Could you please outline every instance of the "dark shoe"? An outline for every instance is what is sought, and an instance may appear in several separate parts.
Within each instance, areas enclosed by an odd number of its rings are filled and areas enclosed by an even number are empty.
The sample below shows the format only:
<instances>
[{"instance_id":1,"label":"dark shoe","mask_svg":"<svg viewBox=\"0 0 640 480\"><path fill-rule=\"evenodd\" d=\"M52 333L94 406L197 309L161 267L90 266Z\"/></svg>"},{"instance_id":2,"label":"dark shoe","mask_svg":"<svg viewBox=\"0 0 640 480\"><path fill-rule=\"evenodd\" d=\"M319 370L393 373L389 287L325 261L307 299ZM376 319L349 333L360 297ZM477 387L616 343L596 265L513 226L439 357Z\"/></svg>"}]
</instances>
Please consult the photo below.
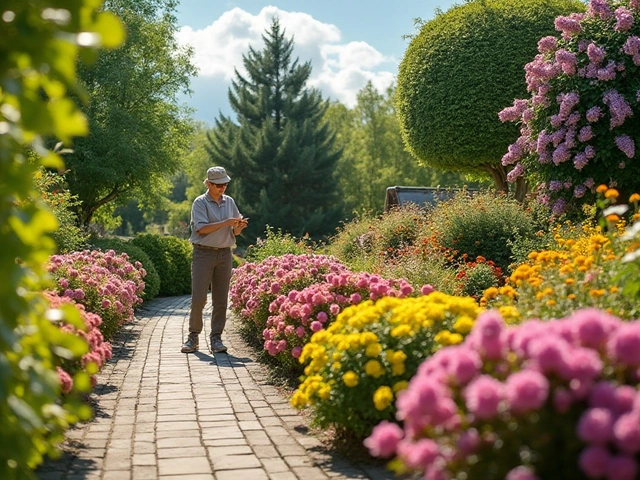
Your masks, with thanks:
<instances>
[{"instance_id":1,"label":"dark shoe","mask_svg":"<svg viewBox=\"0 0 640 480\"><path fill-rule=\"evenodd\" d=\"M183 353L192 353L198 350L199 348L199 340L197 335L195 334L189 334L189 335L186 341L182 346L181 351Z\"/></svg>"},{"instance_id":2,"label":"dark shoe","mask_svg":"<svg viewBox=\"0 0 640 480\"><path fill-rule=\"evenodd\" d=\"M227 352L227 348L223 343L220 335L215 335L210 337L211 349L212 353L223 353Z\"/></svg>"}]
</instances>

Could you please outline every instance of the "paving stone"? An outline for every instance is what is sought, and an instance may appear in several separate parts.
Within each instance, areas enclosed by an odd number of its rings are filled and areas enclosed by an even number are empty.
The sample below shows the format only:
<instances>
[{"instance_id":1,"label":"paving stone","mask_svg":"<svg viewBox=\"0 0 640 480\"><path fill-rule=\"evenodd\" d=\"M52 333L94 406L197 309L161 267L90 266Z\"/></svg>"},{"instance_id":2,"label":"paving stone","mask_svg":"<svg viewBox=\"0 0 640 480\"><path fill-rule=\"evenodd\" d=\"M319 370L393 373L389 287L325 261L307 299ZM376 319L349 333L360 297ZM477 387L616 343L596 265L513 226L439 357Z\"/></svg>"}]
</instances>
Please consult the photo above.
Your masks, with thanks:
<instances>
[{"instance_id":1,"label":"paving stone","mask_svg":"<svg viewBox=\"0 0 640 480\"><path fill-rule=\"evenodd\" d=\"M95 419L76 426L68 432L64 453L59 460L46 462L37 472L38 480L156 480L310 480L333 479L392 480L394 475L375 464L360 465L334 457L312 433L302 434L299 429L308 430L307 419L290 406L289 399L270 383L267 368L254 360L250 349L243 343L231 313L223 337L229 348L228 354L210 354L206 349L207 323L201 337L202 350L191 355L182 354L179 348L188 330L190 300L188 296L157 298L138 309L134 320L124 325L120 335L112 342L114 355L97 375L98 382L92 395L96 410ZM209 303L204 318L212 312Z\"/></svg>"}]
</instances>

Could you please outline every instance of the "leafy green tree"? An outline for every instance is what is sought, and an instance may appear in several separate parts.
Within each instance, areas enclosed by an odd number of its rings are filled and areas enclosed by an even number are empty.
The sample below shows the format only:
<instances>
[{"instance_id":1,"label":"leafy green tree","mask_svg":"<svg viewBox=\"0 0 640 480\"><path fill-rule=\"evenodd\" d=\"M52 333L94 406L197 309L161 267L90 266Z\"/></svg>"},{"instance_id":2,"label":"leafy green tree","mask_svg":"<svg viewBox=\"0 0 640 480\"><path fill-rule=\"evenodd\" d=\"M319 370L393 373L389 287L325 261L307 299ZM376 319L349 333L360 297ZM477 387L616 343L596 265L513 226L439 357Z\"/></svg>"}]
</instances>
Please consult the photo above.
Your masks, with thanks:
<instances>
[{"instance_id":1,"label":"leafy green tree","mask_svg":"<svg viewBox=\"0 0 640 480\"><path fill-rule=\"evenodd\" d=\"M384 94L379 93L370 81L357 94L357 105L351 110L339 103L333 103L329 108L325 117L336 133L336 146L344 152L338 163L337 170L346 206L349 211L381 213L383 209L386 188L395 185L420 186L448 186L463 185L464 179L458 174L441 172L426 166L418 165L403 145L395 107L394 86L388 88Z\"/></svg>"},{"instance_id":2,"label":"leafy green tree","mask_svg":"<svg viewBox=\"0 0 640 480\"><path fill-rule=\"evenodd\" d=\"M230 103L237 116L237 123L225 116L220 117L210 135L209 152L211 163L226 166L232 178L228 191L236 200L241 211L252 220L239 241L249 242L264 232L266 224L298 237L308 234L316 238L332 232L342 217L342 205L335 168L340 153L332 148L334 137L323 118L327 105L318 91L305 86L311 72L311 63L299 64L297 59L292 61L293 39L287 39L276 17L263 37L266 46L260 52L251 47L243 59L247 73L246 77L237 72L229 93Z\"/></svg>"},{"instance_id":3,"label":"leafy green tree","mask_svg":"<svg viewBox=\"0 0 640 480\"><path fill-rule=\"evenodd\" d=\"M74 321L67 313L49 311L40 292L44 284L44 264L56 246L50 235L57 227L56 219L39 198L33 179L40 166L62 170L63 162L58 154L43 147L46 138L54 137L69 145L73 136L87 134L87 121L69 97L70 92L82 92L76 81L75 65L79 54L88 61L97 46L115 47L121 42L124 32L118 20L111 14L97 11L97 3L87 0L4 0L0 6L0 172L0 267L4 279L0 284L0 451L0 479L34 478L32 469L41 463L44 455L53 455L71 423L90 416L90 409L71 396L60 402L61 387L55 368L61 362L57 354L72 358L84 352L73 335L63 333L53 322L61 313L66 321ZM76 387L90 389L90 378L81 371L74 380ZM75 325L82 321L76 311ZM28 157L32 151L36 154L31 162Z\"/></svg>"},{"instance_id":4,"label":"leafy green tree","mask_svg":"<svg viewBox=\"0 0 640 480\"><path fill-rule=\"evenodd\" d=\"M177 45L174 35L177 29L174 0L106 0L104 7L121 18L128 31L126 43L117 50L103 53L94 65L79 70L79 77L90 98L85 112L90 124L90 135L76 142L73 153L65 157L69 171L66 176L70 190L82 201L76 211L82 224L88 225L99 209L112 203L125 206L129 200L136 199L143 207L157 205L171 189L170 177L181 167L181 157L188 144L191 127L188 117L189 110L178 103L177 94L181 91L189 92L189 77L197 73L190 60L191 51Z\"/></svg>"},{"instance_id":5,"label":"leafy green tree","mask_svg":"<svg viewBox=\"0 0 640 480\"><path fill-rule=\"evenodd\" d=\"M483 171L491 174L498 189L508 191L507 179L508 169L501 164L501 159L508 146L519 136L515 125L501 123L498 118L498 112L526 94L526 84L522 74L524 66L535 55L537 42L542 36L554 34L554 19L558 16L584 10L584 4L577 0L474 0L454 7L425 23L411 42L400 65L398 78L397 103L403 138L410 152L422 163L441 169L464 171ZM516 183L516 195L522 199L526 190L524 181Z\"/></svg>"}]
</instances>

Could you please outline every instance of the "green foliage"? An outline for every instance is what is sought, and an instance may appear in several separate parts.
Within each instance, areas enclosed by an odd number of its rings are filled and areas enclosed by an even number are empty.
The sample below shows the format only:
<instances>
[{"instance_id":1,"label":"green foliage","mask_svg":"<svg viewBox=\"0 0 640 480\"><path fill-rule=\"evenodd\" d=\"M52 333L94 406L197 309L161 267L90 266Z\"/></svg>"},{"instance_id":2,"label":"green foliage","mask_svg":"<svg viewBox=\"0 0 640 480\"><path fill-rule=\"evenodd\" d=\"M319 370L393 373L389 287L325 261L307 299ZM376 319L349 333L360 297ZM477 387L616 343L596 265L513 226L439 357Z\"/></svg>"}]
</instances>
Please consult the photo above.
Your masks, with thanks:
<instances>
[{"instance_id":1,"label":"green foliage","mask_svg":"<svg viewBox=\"0 0 640 480\"><path fill-rule=\"evenodd\" d=\"M543 36L555 33L554 20L556 16L574 11L584 11L584 5L577 0L475 0L456 6L425 23L410 44L400 65L397 92L397 106L403 139L410 152L421 162L432 167L450 170L470 171L485 170L491 173L500 189L506 188L506 172L500 161L507 148L519 135L515 125L501 124L497 113L527 92L522 72L525 64L535 55L537 42Z\"/></svg>"},{"instance_id":2,"label":"green foliage","mask_svg":"<svg viewBox=\"0 0 640 480\"><path fill-rule=\"evenodd\" d=\"M34 179L38 192L56 218L59 226L52 234L52 236L56 244L58 253L66 253L81 250L85 248L88 242L89 234L82 228L76 225L77 218L72 208L78 206L80 202L76 196L71 195L64 185L64 176L40 168L35 174Z\"/></svg>"},{"instance_id":3,"label":"green foliage","mask_svg":"<svg viewBox=\"0 0 640 480\"><path fill-rule=\"evenodd\" d=\"M160 278L159 296L173 296L191 293L191 270L192 248L188 241L171 236L164 236L153 234L140 234L133 238L130 242L142 249L150 258Z\"/></svg>"},{"instance_id":4,"label":"green foliage","mask_svg":"<svg viewBox=\"0 0 640 480\"><path fill-rule=\"evenodd\" d=\"M250 262L259 263L268 257L273 256L281 256L287 254L301 255L313 252L312 246L308 242L308 238L297 239L288 233L283 233L282 230L275 231L272 227L267 226L266 231L266 239L258 238L255 244L248 246L245 256L245 259Z\"/></svg>"},{"instance_id":5,"label":"green foliage","mask_svg":"<svg viewBox=\"0 0 640 480\"><path fill-rule=\"evenodd\" d=\"M250 244L263 233L267 224L298 237L309 234L311 238L320 238L337 225L342 215L342 206L335 169L339 154L333 147L334 137L323 118L327 105L318 90L305 87L311 72L311 62L299 64L297 60L292 60L293 40L287 37L275 18L263 37L266 46L260 51L251 48L243 58L248 73L246 78L237 73L229 94L231 106L236 113L237 123L221 115L209 136L208 150L211 164L224 166L232 178L228 192L236 201L241 212L252 220L238 240L240 244Z\"/></svg>"},{"instance_id":6,"label":"green foliage","mask_svg":"<svg viewBox=\"0 0 640 480\"><path fill-rule=\"evenodd\" d=\"M518 202L503 195L497 195L491 192L484 192L472 196L466 195L458 195L452 200L439 204L438 208L434 209L430 217L431 228L440 246L452 252L452 259L464 257L473 258L480 256L492 261L505 272L512 262L512 253L509 246L518 238L534 236L535 226L530 215Z\"/></svg>"},{"instance_id":7,"label":"green foliage","mask_svg":"<svg viewBox=\"0 0 640 480\"><path fill-rule=\"evenodd\" d=\"M81 418L87 419L91 412L73 396L60 402L60 385L55 371L56 359L53 352L71 356L77 339L71 335L67 336L51 323L62 316L56 313L47 318L45 302L37 292L43 288L44 264L56 247L50 235L57 227L57 221L39 197L32 179L40 166L62 169L64 165L59 155L44 148L44 139L54 137L68 144L75 135L87 134L87 122L69 97L69 92L82 93L76 82L75 67L79 55L86 60L92 57L97 43L81 48L76 35L96 32L97 41L110 48L118 45L124 33L120 23L111 14L97 11L97 4L86 0L29 1L5 0L2 4L2 27L0 31L0 179L0 267L4 279L0 284L0 442L0 478L9 480L33 478L32 469L41 463L44 455L54 455L69 425ZM69 13L69 21L62 25L41 15L48 8ZM75 384L90 388L89 377L84 373ZM35 161L28 161L28 152L36 152Z\"/></svg>"},{"instance_id":8,"label":"green foliage","mask_svg":"<svg viewBox=\"0 0 640 480\"><path fill-rule=\"evenodd\" d=\"M441 252L434 253L431 249L424 247L431 242L428 219L423 210L413 206L392 210L377 217L362 215L343 225L338 232L330 241L326 248L327 253L336 257L353 271L363 271L377 273L386 278L404 278L417 290L426 284L433 285L437 290L450 294L456 293L459 289L455 271Z\"/></svg>"},{"instance_id":9,"label":"green foliage","mask_svg":"<svg viewBox=\"0 0 640 480\"><path fill-rule=\"evenodd\" d=\"M485 289L498 286L498 278L496 277L494 269L489 264L482 262L464 270L465 275L462 281L462 295L469 296L480 299Z\"/></svg>"},{"instance_id":10,"label":"green foliage","mask_svg":"<svg viewBox=\"0 0 640 480\"><path fill-rule=\"evenodd\" d=\"M449 172L441 172L423 165L419 165L404 147L401 136L395 105L395 87L390 87L381 95L370 82L358 92L356 106L351 110L339 102L331 103L324 117L336 134L335 149L343 151L336 167L346 211L351 212L370 212L374 214L382 214L386 188L395 185L418 186L459 186L465 183L461 175Z\"/></svg>"},{"instance_id":11,"label":"green foliage","mask_svg":"<svg viewBox=\"0 0 640 480\"><path fill-rule=\"evenodd\" d=\"M160 289L160 277L150 257L145 253L143 249L137 246L130 241L121 239L116 237L105 237L101 238L95 238L91 240L92 247L105 251L112 249L118 254L125 253L129 256L129 260L132 264L139 260L146 272L146 276L144 277L145 287L141 297L144 301L148 301L158 296Z\"/></svg>"},{"instance_id":12,"label":"green foliage","mask_svg":"<svg viewBox=\"0 0 640 480\"><path fill-rule=\"evenodd\" d=\"M188 112L177 97L182 92L188 92L190 78L197 72L190 62L191 50L177 46L175 35L178 27L175 15L176 2L172 0L107 0L104 5L105 9L119 16L127 28L127 40L120 49L102 54L93 66L79 69L79 77L89 96L89 104L84 110L90 125L90 136L75 143L73 154L66 155L68 188L82 201L77 210L81 224L88 225L98 210L112 203L124 205L133 198L146 207L163 204L171 188L170 176L178 170L192 130L191 123L185 118Z\"/></svg>"}]
</instances>

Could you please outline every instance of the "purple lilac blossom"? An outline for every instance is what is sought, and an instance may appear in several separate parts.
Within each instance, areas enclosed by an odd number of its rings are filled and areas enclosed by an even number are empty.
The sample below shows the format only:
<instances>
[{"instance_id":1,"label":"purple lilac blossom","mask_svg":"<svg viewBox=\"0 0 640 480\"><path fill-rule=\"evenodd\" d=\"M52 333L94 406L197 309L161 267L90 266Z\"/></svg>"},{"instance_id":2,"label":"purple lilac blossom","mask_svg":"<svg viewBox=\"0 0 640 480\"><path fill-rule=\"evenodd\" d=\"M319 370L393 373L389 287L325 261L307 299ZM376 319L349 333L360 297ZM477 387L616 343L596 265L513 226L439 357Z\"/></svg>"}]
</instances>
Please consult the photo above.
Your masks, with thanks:
<instances>
[{"instance_id":1,"label":"purple lilac blossom","mask_svg":"<svg viewBox=\"0 0 640 480\"><path fill-rule=\"evenodd\" d=\"M594 106L587 111L586 116L588 122L593 123L599 120L599 119L602 115L602 109L598 106Z\"/></svg>"},{"instance_id":2,"label":"purple lilac blossom","mask_svg":"<svg viewBox=\"0 0 640 480\"><path fill-rule=\"evenodd\" d=\"M603 97L603 101L609 108L611 117L610 122L610 129L621 126L627 118L633 116L633 111L622 95L614 89L606 91Z\"/></svg>"},{"instance_id":3,"label":"purple lilac blossom","mask_svg":"<svg viewBox=\"0 0 640 480\"><path fill-rule=\"evenodd\" d=\"M583 185L579 185L574 188L574 195L576 198L580 198L584 196L587 190ZM574 162L575 164L575 159Z\"/></svg>"},{"instance_id":4,"label":"purple lilac blossom","mask_svg":"<svg viewBox=\"0 0 640 480\"><path fill-rule=\"evenodd\" d=\"M598 17L603 20L611 19L614 15L606 0L590 0L589 6L587 14L594 17Z\"/></svg>"},{"instance_id":5,"label":"purple lilac blossom","mask_svg":"<svg viewBox=\"0 0 640 480\"><path fill-rule=\"evenodd\" d=\"M549 190L552 191L560 191L562 188L562 181L552 180L549 183Z\"/></svg>"},{"instance_id":6,"label":"purple lilac blossom","mask_svg":"<svg viewBox=\"0 0 640 480\"><path fill-rule=\"evenodd\" d=\"M560 16L556 18L554 23L556 30L562 32L564 39L575 35L582 31L582 28L579 21L575 18L563 16Z\"/></svg>"},{"instance_id":7,"label":"purple lilac blossom","mask_svg":"<svg viewBox=\"0 0 640 480\"><path fill-rule=\"evenodd\" d=\"M561 49L555 52L555 59L557 63L561 66L563 73L570 75L574 75L576 72L577 62L577 58L575 54L564 49Z\"/></svg>"},{"instance_id":8,"label":"purple lilac blossom","mask_svg":"<svg viewBox=\"0 0 640 480\"><path fill-rule=\"evenodd\" d=\"M518 163L507 175L507 180L510 184L514 182L524 174L524 167L522 163Z\"/></svg>"},{"instance_id":9,"label":"purple lilac blossom","mask_svg":"<svg viewBox=\"0 0 640 480\"><path fill-rule=\"evenodd\" d=\"M615 137L615 142L617 147L629 158L633 158L635 155L635 144L632 138L625 134Z\"/></svg>"},{"instance_id":10,"label":"purple lilac blossom","mask_svg":"<svg viewBox=\"0 0 640 480\"><path fill-rule=\"evenodd\" d=\"M552 154L553 162L556 166L560 164L571 159L571 153L566 143L561 143Z\"/></svg>"},{"instance_id":11,"label":"purple lilac blossom","mask_svg":"<svg viewBox=\"0 0 640 480\"><path fill-rule=\"evenodd\" d=\"M615 80L616 76L616 64L614 61L610 61L605 68L598 69L596 74L596 78L601 81L610 81Z\"/></svg>"},{"instance_id":12,"label":"purple lilac blossom","mask_svg":"<svg viewBox=\"0 0 640 480\"><path fill-rule=\"evenodd\" d=\"M587 49L587 54L589 59L592 64L596 66L600 65L603 61L605 57L605 50L599 47L594 43L590 43Z\"/></svg>"},{"instance_id":13,"label":"purple lilac blossom","mask_svg":"<svg viewBox=\"0 0 640 480\"><path fill-rule=\"evenodd\" d=\"M594 135L593 133L592 126L588 125L581 128L578 134L578 140L583 143L585 143L592 139Z\"/></svg>"},{"instance_id":14,"label":"purple lilac blossom","mask_svg":"<svg viewBox=\"0 0 640 480\"><path fill-rule=\"evenodd\" d=\"M566 201L562 198L558 199L557 199L552 208L552 213L557 216L560 215L566 211L567 206Z\"/></svg>"},{"instance_id":15,"label":"purple lilac blossom","mask_svg":"<svg viewBox=\"0 0 640 480\"><path fill-rule=\"evenodd\" d=\"M619 32L625 32L629 30L633 26L634 20L633 13L628 9L624 7L618 7L615 11L616 23L615 30Z\"/></svg>"},{"instance_id":16,"label":"purple lilac blossom","mask_svg":"<svg viewBox=\"0 0 640 480\"><path fill-rule=\"evenodd\" d=\"M554 51L557 47L557 43L558 41L556 37L552 36L546 36L538 41L538 51L542 54Z\"/></svg>"}]
</instances>

